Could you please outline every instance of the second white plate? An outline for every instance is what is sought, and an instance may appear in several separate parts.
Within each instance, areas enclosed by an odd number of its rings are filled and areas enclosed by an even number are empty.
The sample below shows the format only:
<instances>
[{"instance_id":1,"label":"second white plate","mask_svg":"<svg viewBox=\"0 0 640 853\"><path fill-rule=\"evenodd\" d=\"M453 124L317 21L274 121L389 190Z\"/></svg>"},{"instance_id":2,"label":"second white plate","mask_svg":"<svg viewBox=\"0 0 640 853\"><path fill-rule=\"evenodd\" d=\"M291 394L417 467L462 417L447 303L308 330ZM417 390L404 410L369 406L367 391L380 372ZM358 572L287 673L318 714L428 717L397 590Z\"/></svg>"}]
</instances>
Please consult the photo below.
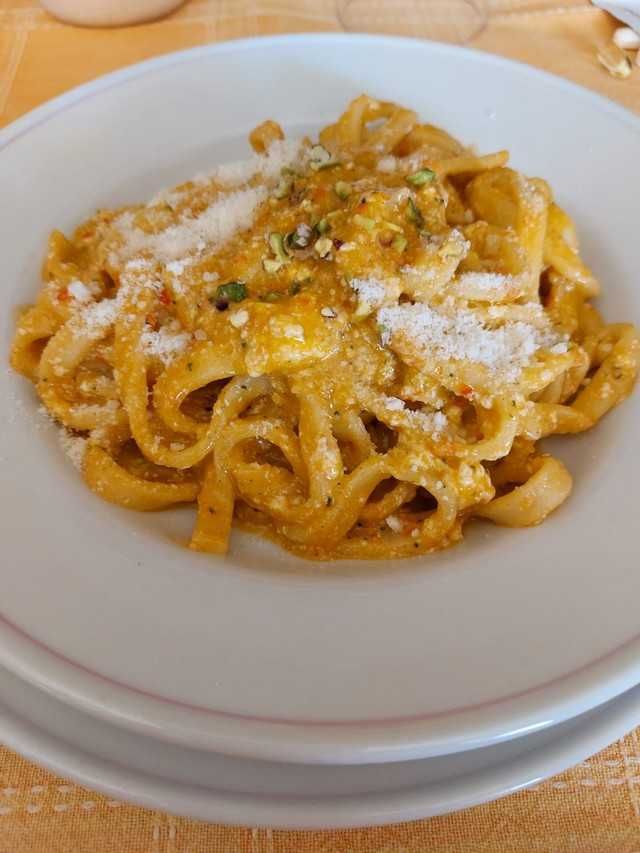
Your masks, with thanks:
<instances>
[{"instance_id":1,"label":"second white plate","mask_svg":"<svg viewBox=\"0 0 640 853\"><path fill-rule=\"evenodd\" d=\"M33 760L83 784L120 799L190 817L229 824L291 828L322 828L376 825L433 816L489 801L532 785L579 762L619 738L640 722L640 687L576 719L508 743L453 755L392 764L351 766L299 765L239 759L170 745L154 739L130 733L66 707L0 669L0 740Z\"/></svg>"}]
</instances>

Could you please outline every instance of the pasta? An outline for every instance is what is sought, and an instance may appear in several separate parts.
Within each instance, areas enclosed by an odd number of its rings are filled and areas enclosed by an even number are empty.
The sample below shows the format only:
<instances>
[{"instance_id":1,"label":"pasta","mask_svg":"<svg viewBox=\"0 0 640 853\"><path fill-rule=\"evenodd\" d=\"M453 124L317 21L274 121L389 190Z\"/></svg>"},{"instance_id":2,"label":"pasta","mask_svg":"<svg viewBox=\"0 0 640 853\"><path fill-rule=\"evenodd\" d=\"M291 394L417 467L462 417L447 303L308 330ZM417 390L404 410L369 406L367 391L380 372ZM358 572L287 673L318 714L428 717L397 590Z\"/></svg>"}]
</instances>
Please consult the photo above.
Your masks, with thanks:
<instances>
[{"instance_id":1,"label":"pasta","mask_svg":"<svg viewBox=\"0 0 640 853\"><path fill-rule=\"evenodd\" d=\"M13 367L32 381L92 490L107 501L144 512L190 502L198 507L190 548L225 553L233 524L270 538L306 558L388 558L427 553L459 541L466 520L476 517L513 527L537 524L564 501L571 491L571 476L560 461L540 450L538 441L549 435L584 432L632 391L640 359L640 341L632 324L606 324L591 303L600 286L580 256L574 226L543 179L525 177L507 166L507 151L480 156L408 109L361 95L318 139L287 140L278 124L269 120L251 132L252 158L225 165L154 197L148 204L97 212L68 239L57 230L50 236L40 295L18 322L11 358Z\"/></svg>"}]
</instances>

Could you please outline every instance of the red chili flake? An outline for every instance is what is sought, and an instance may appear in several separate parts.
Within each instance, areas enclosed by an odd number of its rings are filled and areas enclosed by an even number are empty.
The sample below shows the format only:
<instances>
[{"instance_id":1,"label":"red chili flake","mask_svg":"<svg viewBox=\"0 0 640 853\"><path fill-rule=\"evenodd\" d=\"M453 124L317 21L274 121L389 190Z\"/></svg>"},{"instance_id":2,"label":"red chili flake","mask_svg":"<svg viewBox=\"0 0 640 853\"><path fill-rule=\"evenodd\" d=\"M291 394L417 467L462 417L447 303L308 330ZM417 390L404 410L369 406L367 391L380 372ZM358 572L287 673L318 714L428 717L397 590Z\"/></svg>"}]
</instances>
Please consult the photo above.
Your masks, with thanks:
<instances>
[{"instance_id":1,"label":"red chili flake","mask_svg":"<svg viewBox=\"0 0 640 853\"><path fill-rule=\"evenodd\" d=\"M151 313L146 316L146 323L155 331L157 331L159 327L159 323L157 315L155 313Z\"/></svg>"},{"instance_id":2,"label":"red chili flake","mask_svg":"<svg viewBox=\"0 0 640 853\"><path fill-rule=\"evenodd\" d=\"M459 392L460 395L466 398L472 397L473 392L473 388L466 384L465 384L460 387Z\"/></svg>"},{"instance_id":3,"label":"red chili flake","mask_svg":"<svg viewBox=\"0 0 640 853\"><path fill-rule=\"evenodd\" d=\"M58 291L57 296L58 301L65 302L69 300L70 296L66 286Z\"/></svg>"},{"instance_id":4,"label":"red chili flake","mask_svg":"<svg viewBox=\"0 0 640 853\"><path fill-rule=\"evenodd\" d=\"M170 305L172 301L171 296L167 289L164 287L160 294L159 299L162 304L166 305Z\"/></svg>"},{"instance_id":5,"label":"red chili flake","mask_svg":"<svg viewBox=\"0 0 640 853\"><path fill-rule=\"evenodd\" d=\"M344 241L337 238L333 238L333 244L336 250L338 250L344 245Z\"/></svg>"}]
</instances>

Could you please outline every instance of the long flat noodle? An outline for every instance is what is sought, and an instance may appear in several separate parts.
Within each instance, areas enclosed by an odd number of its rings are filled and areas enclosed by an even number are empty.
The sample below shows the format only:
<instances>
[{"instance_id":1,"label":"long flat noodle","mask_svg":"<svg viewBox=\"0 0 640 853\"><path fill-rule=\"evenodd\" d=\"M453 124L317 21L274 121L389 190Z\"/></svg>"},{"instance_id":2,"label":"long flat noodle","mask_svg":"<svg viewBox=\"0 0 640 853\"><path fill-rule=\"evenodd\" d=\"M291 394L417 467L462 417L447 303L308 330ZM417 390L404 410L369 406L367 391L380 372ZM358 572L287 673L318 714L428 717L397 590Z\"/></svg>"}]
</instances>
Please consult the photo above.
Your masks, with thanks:
<instances>
[{"instance_id":1,"label":"long flat noodle","mask_svg":"<svg viewBox=\"0 0 640 853\"><path fill-rule=\"evenodd\" d=\"M101 448L94 446L88 448L85 455L83 471L85 479L94 492L105 500L132 509L143 511L157 511L181 503L189 503L195 501L200 487L196 482L174 483L165 483L150 481L134 476L118 465L110 455Z\"/></svg>"},{"instance_id":2,"label":"long flat noodle","mask_svg":"<svg viewBox=\"0 0 640 853\"><path fill-rule=\"evenodd\" d=\"M198 502L197 518L190 542L190 548L209 553L224 554L228 549L235 498L233 486L229 473L216 467L212 457L205 466L205 471L200 490L197 496Z\"/></svg>"},{"instance_id":3,"label":"long flat noodle","mask_svg":"<svg viewBox=\"0 0 640 853\"><path fill-rule=\"evenodd\" d=\"M613 407L623 401L630 393L633 388L640 365L640 339L633 326L625 326L609 355L605 358L588 385L578 396L571 407L586 416L594 423Z\"/></svg>"},{"instance_id":4,"label":"long flat noodle","mask_svg":"<svg viewBox=\"0 0 640 853\"><path fill-rule=\"evenodd\" d=\"M417 489L413 484L404 482L398 482L390 491L377 501L370 501L363 508L360 514L360 519L369 522L374 521L382 521L397 510L404 504L410 502L415 496Z\"/></svg>"},{"instance_id":5,"label":"long flat noodle","mask_svg":"<svg viewBox=\"0 0 640 853\"><path fill-rule=\"evenodd\" d=\"M507 168L507 151L480 155L400 105L360 95L318 139L288 140L275 120L266 120L249 135L254 155L157 194L149 203L95 213L68 238L59 232L51 234L38 302L19 316L11 364L33 382L48 412L64 427L60 439L93 491L112 503L146 512L198 501L191 549L226 554L234 524L271 539L310 559L381 559L426 554L459 541L466 520L475 516L513 527L539 523L568 497L572 479L560 461L538 452L538 439L588 430L632 391L640 366L640 339L631 324L605 322L589 300L600 287L581 257L575 223L555 202L546 181Z\"/></svg>"},{"instance_id":6,"label":"long flat noodle","mask_svg":"<svg viewBox=\"0 0 640 853\"><path fill-rule=\"evenodd\" d=\"M572 478L563 464L551 456L542 457L538 470L522 485L515 488L509 494L496 498L475 511L475 515L490 520L499 525L513 527L524 527L538 524L566 500L572 489Z\"/></svg>"},{"instance_id":7,"label":"long flat noodle","mask_svg":"<svg viewBox=\"0 0 640 853\"><path fill-rule=\"evenodd\" d=\"M441 177L476 173L502 167L508 162L509 156L508 151L499 151L492 154L481 156L465 155L461 155L441 160L435 164L436 170Z\"/></svg>"},{"instance_id":8,"label":"long flat noodle","mask_svg":"<svg viewBox=\"0 0 640 853\"><path fill-rule=\"evenodd\" d=\"M20 319L19 333L15 336L12 346L10 359L12 368L36 383L37 381L42 352L48 341L56 332L61 325L61 321L57 315L44 311L38 305L26 310Z\"/></svg>"},{"instance_id":9,"label":"long flat noodle","mask_svg":"<svg viewBox=\"0 0 640 853\"><path fill-rule=\"evenodd\" d=\"M332 492L334 484L342 474L343 466L337 441L332 432L332 416L326 401L318 394L302 391L300 402L300 413L299 430L301 456L306 460L310 499L321 505L325 504Z\"/></svg>"}]
</instances>

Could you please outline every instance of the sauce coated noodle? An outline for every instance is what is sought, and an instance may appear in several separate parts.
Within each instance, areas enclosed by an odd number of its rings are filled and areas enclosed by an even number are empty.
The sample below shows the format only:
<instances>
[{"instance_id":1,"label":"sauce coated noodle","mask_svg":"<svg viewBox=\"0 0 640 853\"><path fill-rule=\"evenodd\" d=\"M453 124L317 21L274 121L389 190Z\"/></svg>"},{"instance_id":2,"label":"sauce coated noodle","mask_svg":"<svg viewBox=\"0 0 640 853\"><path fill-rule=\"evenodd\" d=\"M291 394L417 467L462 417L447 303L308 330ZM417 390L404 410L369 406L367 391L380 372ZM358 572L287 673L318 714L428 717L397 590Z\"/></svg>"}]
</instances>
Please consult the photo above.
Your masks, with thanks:
<instances>
[{"instance_id":1,"label":"sauce coated noodle","mask_svg":"<svg viewBox=\"0 0 640 853\"><path fill-rule=\"evenodd\" d=\"M137 510L159 510L180 503L198 503L191 548L216 553L226 552L233 523L271 538L308 558L388 558L425 553L459 541L465 520L478 516L509 527L538 524L569 496L572 478L560 461L537 450L537 440L552 434L586 431L631 392L638 369L640 345L633 325L605 323L590 301L598 292L598 283L580 257L574 225L543 180L527 178L507 167L507 151L478 157L440 128L420 123L413 111L361 95L315 144L308 140L287 141L275 121L262 124L249 136L255 156L157 195L148 205L98 212L67 239L58 231L50 236L42 291L18 323L11 365L33 382L48 412L78 441L83 475L91 489L108 501Z\"/></svg>"}]
</instances>

